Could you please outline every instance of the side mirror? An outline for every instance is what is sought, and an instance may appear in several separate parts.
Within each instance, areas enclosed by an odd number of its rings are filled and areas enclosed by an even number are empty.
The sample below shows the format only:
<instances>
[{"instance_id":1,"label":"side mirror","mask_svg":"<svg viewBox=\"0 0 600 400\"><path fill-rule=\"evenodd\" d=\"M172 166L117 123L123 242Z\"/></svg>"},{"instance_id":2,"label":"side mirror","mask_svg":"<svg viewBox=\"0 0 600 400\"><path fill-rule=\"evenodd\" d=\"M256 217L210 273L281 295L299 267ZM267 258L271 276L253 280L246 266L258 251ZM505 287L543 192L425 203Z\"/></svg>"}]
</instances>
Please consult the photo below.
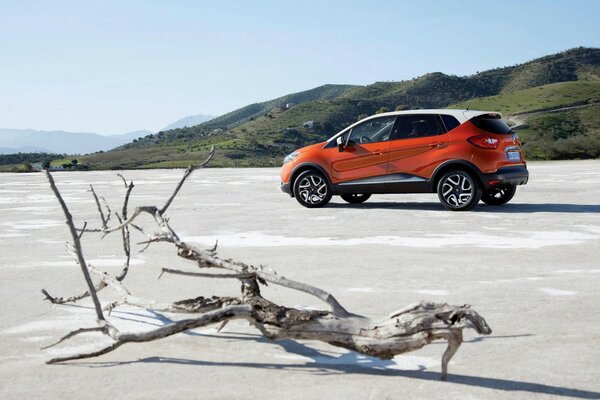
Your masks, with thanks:
<instances>
[{"instance_id":1,"label":"side mirror","mask_svg":"<svg viewBox=\"0 0 600 400\"><path fill-rule=\"evenodd\" d=\"M343 152L344 150L345 144L344 144L342 136L339 136L336 140L336 142L338 146L338 150L339 152Z\"/></svg>"}]
</instances>

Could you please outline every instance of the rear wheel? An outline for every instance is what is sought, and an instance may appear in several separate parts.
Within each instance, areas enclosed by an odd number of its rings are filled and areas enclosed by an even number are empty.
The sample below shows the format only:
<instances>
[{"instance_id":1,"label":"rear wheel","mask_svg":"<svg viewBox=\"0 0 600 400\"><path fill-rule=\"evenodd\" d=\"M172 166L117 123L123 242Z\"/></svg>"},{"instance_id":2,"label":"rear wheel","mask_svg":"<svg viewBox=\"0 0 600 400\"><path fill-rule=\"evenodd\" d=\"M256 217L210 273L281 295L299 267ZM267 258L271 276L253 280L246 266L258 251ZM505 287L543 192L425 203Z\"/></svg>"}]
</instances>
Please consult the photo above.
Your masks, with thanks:
<instances>
[{"instance_id":1,"label":"rear wheel","mask_svg":"<svg viewBox=\"0 0 600 400\"><path fill-rule=\"evenodd\" d=\"M363 203L368 200L371 196L371 194L343 194L339 196L345 201L351 204L358 204Z\"/></svg>"},{"instance_id":2,"label":"rear wheel","mask_svg":"<svg viewBox=\"0 0 600 400\"><path fill-rule=\"evenodd\" d=\"M438 196L440 201L445 208L454 211L464 211L472 209L479 201L482 195L482 191L478 183L472 174L466 171L460 170L455 170L444 174L438 183L437 190Z\"/></svg>"},{"instance_id":3,"label":"rear wheel","mask_svg":"<svg viewBox=\"0 0 600 400\"><path fill-rule=\"evenodd\" d=\"M497 206L502 205L510 201L514 196L516 192L516 185L505 185L491 188L483 194L481 199L484 203L488 205Z\"/></svg>"},{"instance_id":4,"label":"rear wheel","mask_svg":"<svg viewBox=\"0 0 600 400\"><path fill-rule=\"evenodd\" d=\"M320 172L313 170L309 170L301 173L294 182L294 194L297 201L303 206L309 208L316 208L325 206L330 201L332 194L326 179Z\"/></svg>"}]
</instances>

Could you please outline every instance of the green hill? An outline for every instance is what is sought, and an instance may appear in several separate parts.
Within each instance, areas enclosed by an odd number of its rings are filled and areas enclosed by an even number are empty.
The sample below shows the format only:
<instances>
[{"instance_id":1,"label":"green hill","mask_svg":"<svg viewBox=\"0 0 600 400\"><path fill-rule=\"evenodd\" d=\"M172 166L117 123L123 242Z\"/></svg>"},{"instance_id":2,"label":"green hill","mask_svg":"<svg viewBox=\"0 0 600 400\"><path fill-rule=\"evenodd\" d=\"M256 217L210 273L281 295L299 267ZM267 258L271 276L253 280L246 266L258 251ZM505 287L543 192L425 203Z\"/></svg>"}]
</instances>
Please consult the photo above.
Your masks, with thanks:
<instances>
[{"instance_id":1,"label":"green hill","mask_svg":"<svg viewBox=\"0 0 600 400\"><path fill-rule=\"evenodd\" d=\"M336 85L328 84L312 89L284 96L271 100L265 102L252 104L213 119L201 125L204 129L217 128L230 128L238 125L253 118L266 114L274 108L284 108L288 105L295 105L313 101L324 100L336 98L354 89L358 86L352 85Z\"/></svg>"},{"instance_id":2,"label":"green hill","mask_svg":"<svg viewBox=\"0 0 600 400\"><path fill-rule=\"evenodd\" d=\"M476 98L450 105L449 108L454 108L463 109L467 107L471 109L500 111L505 115L519 113L533 112L532 111L587 104L600 102L600 80L594 81L579 81L555 83L493 96Z\"/></svg>"},{"instance_id":3,"label":"green hill","mask_svg":"<svg viewBox=\"0 0 600 400\"><path fill-rule=\"evenodd\" d=\"M594 81L580 81L556 83L494 96L473 99L449 106L452 108L467 108L500 111L510 123L516 124L516 130L525 142L524 149L528 159L600 158L600 96L600 80Z\"/></svg>"},{"instance_id":4,"label":"green hill","mask_svg":"<svg viewBox=\"0 0 600 400\"><path fill-rule=\"evenodd\" d=\"M585 106L581 106L562 111L531 114L517 130L519 134L525 142L524 148L528 159L533 160L539 160L550 159L554 160L579 158L577 159L600 158L600 103Z\"/></svg>"},{"instance_id":5,"label":"green hill","mask_svg":"<svg viewBox=\"0 0 600 400\"><path fill-rule=\"evenodd\" d=\"M497 110L509 114L592 103L598 101L600 94L600 48L576 48L560 53L544 57L519 65L484 71L467 77L451 76L436 72L402 82L377 82L368 86L328 85L247 106L197 126L163 132L147 136L112 151L85 156L83 160L93 168L146 168L181 167L204 157L211 145L216 145L218 156L212 165L223 166L259 166L280 165L282 156L298 147L323 140L359 118L372 114L382 107L389 109L441 108L450 106ZM523 128L523 135L532 138L524 148L533 157L553 158L598 157L592 152L584 155L580 149L565 145L558 152L545 152L536 147L547 144L546 133L539 130L548 128L547 121L554 121L552 127L560 128L556 125L561 118L580 119L579 131L568 130L568 136L588 136L589 122L595 117L586 110L553 113L552 119L545 115L532 115ZM312 126L305 126L306 121L313 121Z\"/></svg>"}]
</instances>

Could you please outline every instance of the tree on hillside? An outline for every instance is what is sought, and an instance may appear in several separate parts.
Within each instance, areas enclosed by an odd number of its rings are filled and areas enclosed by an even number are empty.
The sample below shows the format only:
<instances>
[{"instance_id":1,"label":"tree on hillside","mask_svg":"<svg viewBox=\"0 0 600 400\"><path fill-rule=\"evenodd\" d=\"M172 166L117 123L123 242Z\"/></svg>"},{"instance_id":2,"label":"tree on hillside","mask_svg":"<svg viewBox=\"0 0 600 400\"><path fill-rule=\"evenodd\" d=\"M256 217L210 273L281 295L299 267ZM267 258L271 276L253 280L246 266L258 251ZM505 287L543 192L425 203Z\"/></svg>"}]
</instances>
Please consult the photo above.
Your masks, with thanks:
<instances>
[{"instance_id":1,"label":"tree on hillside","mask_svg":"<svg viewBox=\"0 0 600 400\"><path fill-rule=\"evenodd\" d=\"M387 107L383 106L384 107L380 107L376 112L376 114L384 113L389 112L389 109Z\"/></svg>"},{"instance_id":2,"label":"tree on hillside","mask_svg":"<svg viewBox=\"0 0 600 400\"><path fill-rule=\"evenodd\" d=\"M32 166L30 163L23 163L17 167L17 171L15 172L31 172L33 171L33 167Z\"/></svg>"}]
</instances>

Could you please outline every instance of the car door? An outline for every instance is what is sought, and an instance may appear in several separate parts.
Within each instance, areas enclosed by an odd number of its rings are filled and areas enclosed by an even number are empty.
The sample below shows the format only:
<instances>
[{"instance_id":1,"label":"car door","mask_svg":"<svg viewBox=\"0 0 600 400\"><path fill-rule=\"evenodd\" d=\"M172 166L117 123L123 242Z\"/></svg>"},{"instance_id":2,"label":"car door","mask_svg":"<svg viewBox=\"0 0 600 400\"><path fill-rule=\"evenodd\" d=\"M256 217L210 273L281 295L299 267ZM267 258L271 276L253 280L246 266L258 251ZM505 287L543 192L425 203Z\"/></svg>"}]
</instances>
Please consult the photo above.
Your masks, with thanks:
<instances>
[{"instance_id":1,"label":"car door","mask_svg":"<svg viewBox=\"0 0 600 400\"><path fill-rule=\"evenodd\" d=\"M337 148L333 148L331 154L331 173L334 183L353 192L362 188L376 190L384 187L383 182L387 173L389 140L396 118L395 116L385 116L368 120L354 127L342 136L342 143L347 144L340 153Z\"/></svg>"},{"instance_id":2,"label":"car door","mask_svg":"<svg viewBox=\"0 0 600 400\"><path fill-rule=\"evenodd\" d=\"M427 191L428 180L436 167L446 159L448 144L448 136L440 118L437 114L409 114L399 116L391 136L389 147L388 164L386 186L388 190L395 192Z\"/></svg>"}]
</instances>

